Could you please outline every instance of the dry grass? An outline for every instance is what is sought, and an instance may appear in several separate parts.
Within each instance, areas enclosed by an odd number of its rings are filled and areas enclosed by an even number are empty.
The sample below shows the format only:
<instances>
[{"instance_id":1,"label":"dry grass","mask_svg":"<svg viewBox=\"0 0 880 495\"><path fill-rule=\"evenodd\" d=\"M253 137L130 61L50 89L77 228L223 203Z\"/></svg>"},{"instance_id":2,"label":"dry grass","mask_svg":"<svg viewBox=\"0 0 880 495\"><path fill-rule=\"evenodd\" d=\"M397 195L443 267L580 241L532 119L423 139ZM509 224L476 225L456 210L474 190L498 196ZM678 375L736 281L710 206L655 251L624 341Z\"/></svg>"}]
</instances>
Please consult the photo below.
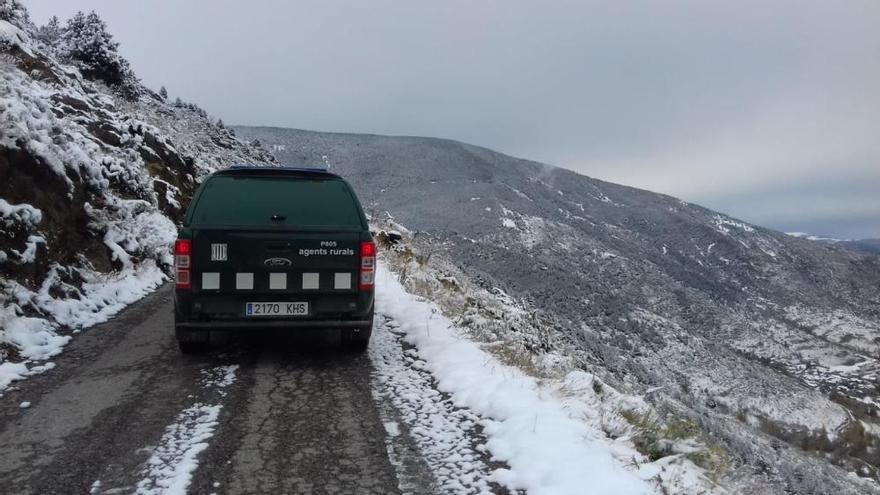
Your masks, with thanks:
<instances>
[{"instance_id":1,"label":"dry grass","mask_svg":"<svg viewBox=\"0 0 880 495\"><path fill-rule=\"evenodd\" d=\"M534 355L522 348L517 348L512 345L505 343L495 343L497 344L483 346L484 350L488 351L502 363L506 365L514 367L535 378L547 378L546 373L535 362Z\"/></svg>"},{"instance_id":2,"label":"dry grass","mask_svg":"<svg viewBox=\"0 0 880 495\"><path fill-rule=\"evenodd\" d=\"M706 471L706 475L717 484L723 474L729 470L730 460L725 450L719 445L707 439L699 425L691 418L674 416L661 421L656 415L650 412L645 413L637 411L621 411L621 416L634 427L635 431L633 441L637 450L653 461L672 455L679 454L675 450L675 444L680 442L687 441L700 446L699 450L684 454L684 456Z\"/></svg>"}]
</instances>

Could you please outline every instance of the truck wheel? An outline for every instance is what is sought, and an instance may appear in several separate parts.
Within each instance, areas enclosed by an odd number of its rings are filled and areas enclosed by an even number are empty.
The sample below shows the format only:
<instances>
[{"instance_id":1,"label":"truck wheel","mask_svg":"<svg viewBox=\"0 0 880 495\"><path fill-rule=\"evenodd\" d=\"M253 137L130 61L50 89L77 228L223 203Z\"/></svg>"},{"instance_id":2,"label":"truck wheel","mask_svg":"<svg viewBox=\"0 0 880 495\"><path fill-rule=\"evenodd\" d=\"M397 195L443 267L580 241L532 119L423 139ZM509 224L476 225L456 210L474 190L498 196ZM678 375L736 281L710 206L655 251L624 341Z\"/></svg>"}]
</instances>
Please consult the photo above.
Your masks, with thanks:
<instances>
[{"instance_id":1,"label":"truck wheel","mask_svg":"<svg viewBox=\"0 0 880 495\"><path fill-rule=\"evenodd\" d=\"M343 347L347 350L358 353L364 352L368 347L372 331L372 325L369 326L361 327L357 330L353 329L344 331L342 341Z\"/></svg>"},{"instance_id":2,"label":"truck wheel","mask_svg":"<svg viewBox=\"0 0 880 495\"><path fill-rule=\"evenodd\" d=\"M178 340L178 345L181 353L187 355L198 354L202 353L206 351L208 347L207 342L203 342L183 341Z\"/></svg>"},{"instance_id":3,"label":"truck wheel","mask_svg":"<svg viewBox=\"0 0 880 495\"><path fill-rule=\"evenodd\" d=\"M176 337L180 351L184 354L194 354L201 353L207 350L209 344L210 334L206 332L197 332L182 330L176 327L175 331Z\"/></svg>"}]
</instances>

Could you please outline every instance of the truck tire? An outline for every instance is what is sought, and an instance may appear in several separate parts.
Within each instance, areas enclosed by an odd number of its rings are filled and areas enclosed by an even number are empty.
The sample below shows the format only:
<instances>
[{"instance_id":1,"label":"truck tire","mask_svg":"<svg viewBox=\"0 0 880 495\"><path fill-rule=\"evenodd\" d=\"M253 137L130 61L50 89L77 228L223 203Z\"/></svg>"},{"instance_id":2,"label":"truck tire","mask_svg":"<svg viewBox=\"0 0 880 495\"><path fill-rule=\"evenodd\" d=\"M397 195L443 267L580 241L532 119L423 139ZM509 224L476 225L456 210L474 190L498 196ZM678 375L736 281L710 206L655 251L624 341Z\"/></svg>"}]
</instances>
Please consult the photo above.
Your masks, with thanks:
<instances>
[{"instance_id":1,"label":"truck tire","mask_svg":"<svg viewBox=\"0 0 880 495\"><path fill-rule=\"evenodd\" d=\"M182 330L178 328L175 328L175 333L180 352L184 354L197 354L206 351L208 347L210 339L210 334L207 332L197 332Z\"/></svg>"},{"instance_id":2,"label":"truck tire","mask_svg":"<svg viewBox=\"0 0 880 495\"><path fill-rule=\"evenodd\" d=\"M178 346L181 353L187 355L200 354L206 351L208 347L207 342L196 342L182 341L178 340Z\"/></svg>"},{"instance_id":3,"label":"truck tire","mask_svg":"<svg viewBox=\"0 0 880 495\"><path fill-rule=\"evenodd\" d=\"M353 329L344 330L342 336L342 344L345 349L352 352L360 353L364 352L368 348L369 342L372 332L372 324Z\"/></svg>"}]
</instances>

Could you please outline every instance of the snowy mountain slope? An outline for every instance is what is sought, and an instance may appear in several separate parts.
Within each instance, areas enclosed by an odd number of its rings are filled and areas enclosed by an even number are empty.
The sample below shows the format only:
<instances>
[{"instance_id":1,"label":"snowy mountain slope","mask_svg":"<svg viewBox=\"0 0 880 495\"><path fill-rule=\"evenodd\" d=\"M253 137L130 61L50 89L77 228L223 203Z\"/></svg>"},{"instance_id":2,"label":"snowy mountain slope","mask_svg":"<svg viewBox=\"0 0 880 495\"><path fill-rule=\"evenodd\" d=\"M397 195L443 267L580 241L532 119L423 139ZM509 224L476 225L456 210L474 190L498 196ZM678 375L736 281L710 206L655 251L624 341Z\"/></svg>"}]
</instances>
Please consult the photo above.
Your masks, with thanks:
<instances>
[{"instance_id":1,"label":"snowy mountain slope","mask_svg":"<svg viewBox=\"0 0 880 495\"><path fill-rule=\"evenodd\" d=\"M174 221L179 218L200 176L234 161L270 162L273 158L265 152L241 142L192 104L169 104L163 97L140 84L124 60L115 53L115 46L98 16L78 16L64 28L36 28L16 1L0 1L0 330L0 388L29 372L45 369L27 362L45 359L57 353L73 331L104 320L126 304L136 300L165 280L171 261L169 249L176 235ZM91 48L102 56L86 60L76 49ZM112 70L120 79L107 76Z\"/></svg>"},{"instance_id":2,"label":"snowy mountain slope","mask_svg":"<svg viewBox=\"0 0 880 495\"><path fill-rule=\"evenodd\" d=\"M522 336L530 351L538 356L561 351L571 359L564 365L588 370L625 389L643 393L661 409L690 418L721 443L731 457L731 474L740 488L772 493L788 489L799 493L858 492L877 489L878 445L878 383L880 340L880 260L754 226L671 197L607 183L537 163L517 159L474 146L438 139L319 133L288 129L241 127L237 134L270 146L281 163L296 165L330 164L331 168L349 178L375 218L388 212L396 222L435 241L439 252L487 290L499 289L556 322L551 336Z\"/></svg>"}]
</instances>

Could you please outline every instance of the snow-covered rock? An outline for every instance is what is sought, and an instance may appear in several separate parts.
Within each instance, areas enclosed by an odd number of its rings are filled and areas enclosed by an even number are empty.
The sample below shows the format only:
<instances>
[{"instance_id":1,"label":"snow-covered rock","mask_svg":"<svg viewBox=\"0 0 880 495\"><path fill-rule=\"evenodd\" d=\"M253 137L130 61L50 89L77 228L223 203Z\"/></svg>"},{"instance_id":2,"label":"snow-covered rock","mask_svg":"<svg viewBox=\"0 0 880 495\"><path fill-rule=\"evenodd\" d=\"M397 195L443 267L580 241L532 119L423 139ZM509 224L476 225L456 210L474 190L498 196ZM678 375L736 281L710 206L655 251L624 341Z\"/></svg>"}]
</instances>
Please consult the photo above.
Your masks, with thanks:
<instances>
[{"instance_id":1,"label":"snow-covered rock","mask_svg":"<svg viewBox=\"0 0 880 495\"><path fill-rule=\"evenodd\" d=\"M271 162L273 158L266 151L243 142L197 106L179 101L172 103L139 83L125 60L116 53L116 45L102 21L93 14L76 16L63 28L38 28L29 21L26 10L15 0L0 0L0 389L39 366L36 362L57 354L75 331L105 320L165 281L172 261L170 249L177 232L175 224L201 176L235 162Z\"/></svg>"}]
</instances>

